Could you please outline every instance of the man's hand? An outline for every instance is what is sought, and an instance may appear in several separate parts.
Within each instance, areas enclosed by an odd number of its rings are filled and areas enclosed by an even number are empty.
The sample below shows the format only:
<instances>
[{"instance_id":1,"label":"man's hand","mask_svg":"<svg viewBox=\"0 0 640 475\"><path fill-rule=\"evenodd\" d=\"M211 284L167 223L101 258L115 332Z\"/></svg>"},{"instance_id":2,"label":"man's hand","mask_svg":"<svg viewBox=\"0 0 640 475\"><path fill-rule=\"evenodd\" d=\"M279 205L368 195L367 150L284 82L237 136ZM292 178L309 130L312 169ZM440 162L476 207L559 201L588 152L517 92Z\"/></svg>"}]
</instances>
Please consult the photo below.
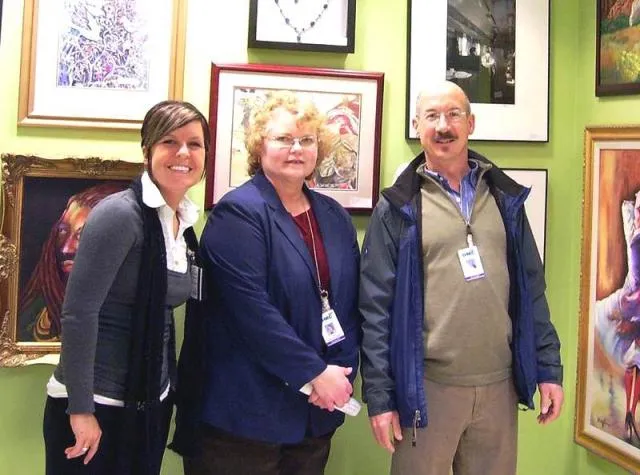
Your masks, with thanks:
<instances>
[{"instance_id":1,"label":"man's hand","mask_svg":"<svg viewBox=\"0 0 640 475\"><path fill-rule=\"evenodd\" d=\"M562 386L554 383L540 383L538 387L540 395L540 413L537 418L539 423L544 425L549 423L556 419L560 414L564 398Z\"/></svg>"},{"instance_id":2,"label":"man's hand","mask_svg":"<svg viewBox=\"0 0 640 475\"><path fill-rule=\"evenodd\" d=\"M84 414L74 414L70 415L70 425L75 437L76 442L74 446L66 448L65 452L67 459L79 457L87 454L83 462L86 466L95 455L98 449L102 433L99 425L94 415L90 413Z\"/></svg>"},{"instance_id":3,"label":"man's hand","mask_svg":"<svg viewBox=\"0 0 640 475\"><path fill-rule=\"evenodd\" d=\"M391 411L370 417L370 422L373 434L378 444L392 454L395 450L394 445L394 440L403 440L398 411Z\"/></svg>"},{"instance_id":4,"label":"man's hand","mask_svg":"<svg viewBox=\"0 0 640 475\"><path fill-rule=\"evenodd\" d=\"M328 365L326 369L319 375L311 381L313 390L309 398L309 402L319 407L327 410L331 412L337 407L343 406L348 402L353 391L352 385L347 377L352 372L352 368L347 368L335 365Z\"/></svg>"}]
</instances>

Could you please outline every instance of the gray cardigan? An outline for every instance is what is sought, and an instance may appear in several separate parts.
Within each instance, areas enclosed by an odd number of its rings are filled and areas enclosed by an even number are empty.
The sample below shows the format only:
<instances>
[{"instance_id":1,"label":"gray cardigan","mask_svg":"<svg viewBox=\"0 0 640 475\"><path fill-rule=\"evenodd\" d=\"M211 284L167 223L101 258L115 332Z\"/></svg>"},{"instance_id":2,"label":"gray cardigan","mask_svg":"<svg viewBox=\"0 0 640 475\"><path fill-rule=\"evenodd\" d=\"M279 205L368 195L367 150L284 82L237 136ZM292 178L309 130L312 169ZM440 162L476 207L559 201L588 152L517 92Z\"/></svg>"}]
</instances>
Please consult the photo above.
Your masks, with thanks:
<instances>
[{"instance_id":1,"label":"gray cardigan","mask_svg":"<svg viewBox=\"0 0 640 475\"><path fill-rule=\"evenodd\" d=\"M131 189L106 197L92 210L85 225L66 290L62 313L62 342L61 361L54 373L55 379L66 385L69 399L68 414L94 412L93 394L123 401L129 360L130 332L139 274L143 235L141 210ZM184 302L188 296L190 283L189 272L182 274L169 271L168 284L167 303L174 305ZM168 344L173 312L168 308L165 317L165 349L163 353L162 388L168 383Z\"/></svg>"}]
</instances>

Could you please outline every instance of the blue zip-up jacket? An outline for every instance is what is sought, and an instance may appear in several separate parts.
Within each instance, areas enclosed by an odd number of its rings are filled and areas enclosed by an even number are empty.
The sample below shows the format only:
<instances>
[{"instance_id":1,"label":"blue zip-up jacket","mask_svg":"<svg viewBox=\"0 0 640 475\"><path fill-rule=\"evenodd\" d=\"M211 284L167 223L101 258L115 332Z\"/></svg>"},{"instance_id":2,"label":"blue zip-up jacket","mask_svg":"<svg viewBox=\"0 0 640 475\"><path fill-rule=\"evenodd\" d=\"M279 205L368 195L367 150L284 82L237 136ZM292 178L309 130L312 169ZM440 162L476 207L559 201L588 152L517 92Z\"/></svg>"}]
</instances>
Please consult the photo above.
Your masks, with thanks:
<instances>
[{"instance_id":1,"label":"blue zip-up jacket","mask_svg":"<svg viewBox=\"0 0 640 475\"><path fill-rule=\"evenodd\" d=\"M421 224L421 179L415 170L426 158L421 152L398 178L393 186L384 190L371 218L364 242L362 255L359 306L364 318L362 352L363 399L367 402L370 417L397 409L402 427L427 426L427 405L424 387L424 345L423 341L424 291L421 233L429 232L428 225ZM469 158L493 165L483 176L495 198L505 225L510 286L508 307L513 326L511 347L513 379L520 403L530 409L534 408L533 398L538 384L544 382L562 383L562 367L559 354L560 344L550 318L545 293L544 271L524 209L524 202L530 191L514 181L484 157L470 150Z\"/></svg>"}]
</instances>

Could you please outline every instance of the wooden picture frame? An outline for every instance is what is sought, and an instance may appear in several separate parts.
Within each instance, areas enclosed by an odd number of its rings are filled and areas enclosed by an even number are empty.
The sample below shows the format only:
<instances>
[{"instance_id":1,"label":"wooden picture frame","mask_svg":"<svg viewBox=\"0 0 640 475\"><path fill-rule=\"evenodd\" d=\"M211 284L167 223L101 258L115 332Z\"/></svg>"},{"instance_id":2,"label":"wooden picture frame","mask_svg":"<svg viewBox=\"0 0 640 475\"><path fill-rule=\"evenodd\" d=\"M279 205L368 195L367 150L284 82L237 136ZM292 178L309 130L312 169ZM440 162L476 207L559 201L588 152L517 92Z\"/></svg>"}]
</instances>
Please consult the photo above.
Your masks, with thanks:
<instances>
[{"instance_id":1,"label":"wooden picture frame","mask_svg":"<svg viewBox=\"0 0 640 475\"><path fill-rule=\"evenodd\" d=\"M455 2L451 0L408 0L406 118L406 139L418 139L412 124L415 114L416 100L420 91L428 89L430 85L448 80L457 83L469 96L472 112L476 117L476 125L471 140L546 142L549 136L549 26L550 0L504 0L500 3L484 2Z\"/></svg>"},{"instance_id":2,"label":"wooden picture frame","mask_svg":"<svg viewBox=\"0 0 640 475\"><path fill-rule=\"evenodd\" d=\"M19 366L44 359L59 352L60 311L67 275L73 264L77 243L89 210L109 194L125 189L133 178L142 172L142 164L93 158L72 158L53 160L33 156L2 154L3 183L2 196L3 220L0 241L0 366Z\"/></svg>"},{"instance_id":3,"label":"wooden picture frame","mask_svg":"<svg viewBox=\"0 0 640 475\"><path fill-rule=\"evenodd\" d=\"M596 79L595 90L596 96L602 96L636 94L640 93L640 75L638 71L640 56L637 51L638 37L640 30L640 11L633 11L632 1L623 5L609 0L597 0L596 5L597 12L596 31Z\"/></svg>"},{"instance_id":4,"label":"wooden picture frame","mask_svg":"<svg viewBox=\"0 0 640 475\"><path fill-rule=\"evenodd\" d=\"M330 116L327 121L336 135L336 144L333 151L337 154L342 144L349 143L350 157L347 164L342 166L343 173L330 173L330 155L323 169L328 171L316 181L315 190L335 198L342 206L353 212L370 213L377 202L379 189L382 106L384 73L254 64L233 64L219 65L213 64L212 69L210 105L211 155L207 168L205 199L205 208L210 208L228 191L249 179L247 172L247 154L244 142L246 119L256 101L263 101L266 96L275 90L288 90L314 102L320 111ZM340 125L343 118L349 122L348 132L343 133Z\"/></svg>"},{"instance_id":5,"label":"wooden picture frame","mask_svg":"<svg viewBox=\"0 0 640 475\"><path fill-rule=\"evenodd\" d=\"M636 310L638 279L637 255L640 232L640 215L636 209L636 195L640 187L640 126L587 127L585 131L584 192L578 360L575 430L575 440L580 445L629 471L640 472L640 437L638 433L638 416L627 408L635 407L636 389L640 383L636 341L640 333Z\"/></svg>"},{"instance_id":6,"label":"wooden picture frame","mask_svg":"<svg viewBox=\"0 0 640 475\"><path fill-rule=\"evenodd\" d=\"M168 99L182 98L186 23L186 0L159 0L155 2L132 0L123 4L114 0L106 0L101 7L86 0L72 4L67 2L36 0L24 0L24 11L18 117L18 126L48 126L126 129L138 129L147 110L156 103Z\"/></svg>"},{"instance_id":7,"label":"wooden picture frame","mask_svg":"<svg viewBox=\"0 0 640 475\"><path fill-rule=\"evenodd\" d=\"M353 53L355 48L356 0L293 0L250 0L248 47L323 52Z\"/></svg>"}]
</instances>

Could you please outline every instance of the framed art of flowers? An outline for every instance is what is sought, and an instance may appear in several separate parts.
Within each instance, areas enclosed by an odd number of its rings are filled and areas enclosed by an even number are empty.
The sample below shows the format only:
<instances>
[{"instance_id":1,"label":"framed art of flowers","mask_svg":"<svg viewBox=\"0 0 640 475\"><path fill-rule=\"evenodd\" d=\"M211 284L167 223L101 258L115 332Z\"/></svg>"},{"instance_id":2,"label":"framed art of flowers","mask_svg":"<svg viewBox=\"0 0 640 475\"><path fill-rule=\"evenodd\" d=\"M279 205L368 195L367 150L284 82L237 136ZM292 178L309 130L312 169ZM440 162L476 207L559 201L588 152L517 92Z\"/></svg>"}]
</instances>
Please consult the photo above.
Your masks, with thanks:
<instances>
[{"instance_id":1,"label":"framed art of flowers","mask_svg":"<svg viewBox=\"0 0 640 475\"><path fill-rule=\"evenodd\" d=\"M186 0L70 0L66 1L24 0L24 11L18 126L54 126L131 129L138 128L147 109L155 103L167 99L180 99L183 87Z\"/></svg>"}]
</instances>

